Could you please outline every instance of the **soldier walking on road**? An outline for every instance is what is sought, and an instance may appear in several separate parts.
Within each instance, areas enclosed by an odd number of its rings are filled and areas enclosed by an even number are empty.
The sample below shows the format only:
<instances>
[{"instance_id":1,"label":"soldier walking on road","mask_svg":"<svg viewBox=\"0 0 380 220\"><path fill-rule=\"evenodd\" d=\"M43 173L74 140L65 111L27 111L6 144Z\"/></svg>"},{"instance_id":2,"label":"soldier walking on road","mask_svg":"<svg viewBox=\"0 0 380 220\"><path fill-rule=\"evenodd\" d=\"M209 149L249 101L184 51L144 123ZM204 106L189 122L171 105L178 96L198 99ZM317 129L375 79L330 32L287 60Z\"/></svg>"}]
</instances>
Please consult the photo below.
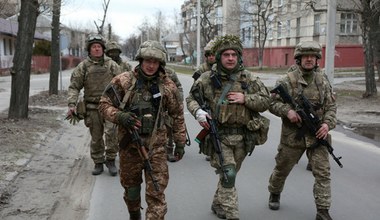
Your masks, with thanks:
<instances>
[{"instance_id":1,"label":"soldier walking on road","mask_svg":"<svg viewBox=\"0 0 380 220\"><path fill-rule=\"evenodd\" d=\"M220 177L211 207L211 210L220 218L235 219L239 219L238 200L238 194L235 185L235 179L247 154L252 153L256 143L257 132L252 130L251 124L260 120L259 112L264 112L269 108L270 98L268 90L258 77L247 71L242 64L242 45L239 37L232 35L226 35L216 39L214 43L213 50L216 56L216 65L213 65L212 70L202 74L192 87L189 95L186 99L187 103L187 107L190 112L204 129L210 129L210 122L216 125L223 158L221 159L210 140L210 133L204 141L202 152L211 156L210 165L215 168ZM209 105L210 112L205 111L202 107L199 98Z\"/></svg>"},{"instance_id":2,"label":"soldier walking on road","mask_svg":"<svg viewBox=\"0 0 380 220\"><path fill-rule=\"evenodd\" d=\"M203 73L211 70L212 65L216 62L215 57L215 55L212 50L211 50L214 43L214 39L207 43L207 44L204 48L204 50L205 62L201 64L198 68L193 74L194 81L196 81L200 76Z\"/></svg>"},{"instance_id":3,"label":"soldier walking on road","mask_svg":"<svg viewBox=\"0 0 380 220\"><path fill-rule=\"evenodd\" d=\"M127 61L123 61L120 55L122 52L120 45L115 41L110 41L106 43L106 55L116 62L120 67L122 73L123 72L130 71L132 70L132 66Z\"/></svg>"},{"instance_id":4,"label":"soldier walking on road","mask_svg":"<svg viewBox=\"0 0 380 220\"><path fill-rule=\"evenodd\" d=\"M110 58L104 55L105 45L105 41L103 37L99 35L89 35L86 41L86 45L89 56L77 66L72 73L68 90L68 105L69 109L67 114L68 118L77 117L77 104L79 95L81 90L84 89L84 106L85 112L81 112L84 117L84 124L90 129L91 139L90 149L91 157L95 164L94 170L92 172L93 175L99 175L104 171L103 164L105 163L108 168L111 175L116 177L117 173L117 169L115 165L115 160L118 150L118 148L115 130L112 123L105 121L98 111L99 100L104 90L112 78L118 74L120 74L120 69L117 63ZM103 135L105 135L105 144L104 142Z\"/></svg>"},{"instance_id":5,"label":"soldier walking on road","mask_svg":"<svg viewBox=\"0 0 380 220\"><path fill-rule=\"evenodd\" d=\"M118 136L120 143L120 180L124 190L124 200L128 208L131 220L141 219L141 189L143 170L146 184L145 197L148 206L145 215L147 220L163 220L167 210L167 205L164 192L168 184L169 178L166 149L167 139L167 132L164 118L168 115L173 119L173 136L176 146L174 151L177 161L183 157L186 138L183 108L183 104L178 97L178 89L174 83L165 73L166 55L161 49L161 44L155 40L142 44L137 53L136 60L140 61L134 71L125 72L115 77L105 91L100 102L99 110L106 119L119 125ZM147 160L142 158L143 149L147 151ZM121 105L114 104L115 96L121 101ZM113 95L109 96L108 89L114 90ZM151 170L147 169L147 162L151 163Z\"/></svg>"},{"instance_id":6,"label":"soldier walking on road","mask_svg":"<svg viewBox=\"0 0 380 220\"><path fill-rule=\"evenodd\" d=\"M278 152L275 158L276 164L269 180L269 184L268 188L270 193L269 204L269 208L277 211L280 207L280 196L283 190L286 179L294 166L299 160L305 151L308 157L315 180L313 191L317 210L316 220L331 220L329 213L331 201L330 173L329 152L325 146L310 147L319 139L331 141L331 137L328 133L331 129L335 128L337 122L336 115L336 109L337 109L330 84L325 76L318 67L317 60L322 58L322 50L320 44L314 41L306 41L298 44L295 49L294 58L296 61L297 67L278 80L276 84L281 85L285 88L293 99L297 101L302 94L312 103L315 111L321 120L321 125L315 134L305 133L299 138L299 125L302 123L300 115L288 104L277 95L274 98L271 104L270 111L282 119L282 126L281 139L278 148Z\"/></svg>"}]
</instances>

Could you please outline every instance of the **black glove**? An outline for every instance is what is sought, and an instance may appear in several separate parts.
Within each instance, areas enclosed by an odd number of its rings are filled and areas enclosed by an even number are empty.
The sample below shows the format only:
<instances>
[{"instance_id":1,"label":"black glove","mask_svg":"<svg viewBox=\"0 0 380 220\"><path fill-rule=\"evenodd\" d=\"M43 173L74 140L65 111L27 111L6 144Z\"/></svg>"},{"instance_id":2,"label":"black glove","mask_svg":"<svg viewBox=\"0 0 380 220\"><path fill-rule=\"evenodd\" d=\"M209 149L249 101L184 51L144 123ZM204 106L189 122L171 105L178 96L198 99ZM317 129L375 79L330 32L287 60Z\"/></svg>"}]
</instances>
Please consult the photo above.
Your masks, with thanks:
<instances>
[{"instance_id":1,"label":"black glove","mask_svg":"<svg viewBox=\"0 0 380 220\"><path fill-rule=\"evenodd\" d=\"M134 129L134 128L138 122L138 120L135 113L129 112L124 112L120 111L116 113L116 116L119 123L121 125L125 128L130 129Z\"/></svg>"},{"instance_id":2,"label":"black glove","mask_svg":"<svg viewBox=\"0 0 380 220\"><path fill-rule=\"evenodd\" d=\"M174 149L174 154L176 158L177 161L181 160L184 154L185 154L185 149L184 151L185 145L186 144L176 144L175 151Z\"/></svg>"}]
</instances>

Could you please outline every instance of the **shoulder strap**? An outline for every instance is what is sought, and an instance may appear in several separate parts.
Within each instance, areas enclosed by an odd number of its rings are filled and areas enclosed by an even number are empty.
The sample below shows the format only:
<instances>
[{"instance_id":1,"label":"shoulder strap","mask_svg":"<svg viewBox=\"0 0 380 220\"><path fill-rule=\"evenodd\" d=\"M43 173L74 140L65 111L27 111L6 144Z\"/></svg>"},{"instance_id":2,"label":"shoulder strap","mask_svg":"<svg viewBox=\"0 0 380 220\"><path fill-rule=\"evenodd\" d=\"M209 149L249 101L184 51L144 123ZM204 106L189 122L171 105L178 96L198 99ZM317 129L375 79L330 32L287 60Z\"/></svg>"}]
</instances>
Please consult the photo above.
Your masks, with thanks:
<instances>
[{"instance_id":1,"label":"shoulder strap","mask_svg":"<svg viewBox=\"0 0 380 220\"><path fill-rule=\"evenodd\" d=\"M216 108L216 114L217 118L219 116L220 108L221 105L225 97L229 91L232 87L235 81L236 81L237 75L238 74L232 74L230 78L230 82L229 80L228 82L224 88L224 89L218 101Z\"/></svg>"},{"instance_id":2,"label":"shoulder strap","mask_svg":"<svg viewBox=\"0 0 380 220\"><path fill-rule=\"evenodd\" d=\"M123 109L124 109L125 106L131 94L131 93L135 86L137 79L134 75L135 74L131 74L132 76L131 86L127 91L124 96L120 105L120 108Z\"/></svg>"}]
</instances>

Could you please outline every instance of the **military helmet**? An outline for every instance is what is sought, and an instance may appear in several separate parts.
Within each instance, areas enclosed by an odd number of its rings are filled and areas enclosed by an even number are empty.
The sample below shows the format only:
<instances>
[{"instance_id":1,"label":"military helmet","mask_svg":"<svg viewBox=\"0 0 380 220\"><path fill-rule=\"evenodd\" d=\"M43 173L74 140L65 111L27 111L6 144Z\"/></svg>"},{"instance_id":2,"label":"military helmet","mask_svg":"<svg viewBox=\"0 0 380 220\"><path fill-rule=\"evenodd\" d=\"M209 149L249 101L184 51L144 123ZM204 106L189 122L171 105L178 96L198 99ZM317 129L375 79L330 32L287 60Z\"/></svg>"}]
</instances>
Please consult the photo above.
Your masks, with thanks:
<instances>
[{"instance_id":1,"label":"military helmet","mask_svg":"<svg viewBox=\"0 0 380 220\"><path fill-rule=\"evenodd\" d=\"M141 61L139 60L143 59L147 59L152 58L156 59L163 65L167 64L166 63L166 51L162 45L157 41L148 40L148 41L143 42L137 52L137 54L135 60Z\"/></svg>"},{"instance_id":2,"label":"military helmet","mask_svg":"<svg viewBox=\"0 0 380 220\"><path fill-rule=\"evenodd\" d=\"M105 46L105 40L101 35L97 34L91 34L87 37L86 41L86 45L87 51L90 51L90 48L93 43L99 43L103 48L104 51L106 47Z\"/></svg>"},{"instance_id":3,"label":"military helmet","mask_svg":"<svg viewBox=\"0 0 380 220\"><path fill-rule=\"evenodd\" d=\"M242 43L239 37L234 35L227 35L223 36L217 37L213 44L212 48L212 52L216 55L217 59L220 58L221 53L226 50L231 49L237 51L239 56L241 57L243 49Z\"/></svg>"},{"instance_id":4,"label":"military helmet","mask_svg":"<svg viewBox=\"0 0 380 220\"><path fill-rule=\"evenodd\" d=\"M117 50L121 53L122 51L120 45L115 41L110 41L106 43L106 53L111 50Z\"/></svg>"},{"instance_id":5,"label":"military helmet","mask_svg":"<svg viewBox=\"0 0 380 220\"><path fill-rule=\"evenodd\" d=\"M296 45L294 53L294 59L296 59L303 55L314 55L319 59L323 58L322 57L322 48L320 44L318 42L314 41L304 41L306 42L302 42Z\"/></svg>"},{"instance_id":6,"label":"military helmet","mask_svg":"<svg viewBox=\"0 0 380 220\"><path fill-rule=\"evenodd\" d=\"M212 48L214 44L214 40L212 40L208 42L204 48L204 52L211 52Z\"/></svg>"}]
</instances>

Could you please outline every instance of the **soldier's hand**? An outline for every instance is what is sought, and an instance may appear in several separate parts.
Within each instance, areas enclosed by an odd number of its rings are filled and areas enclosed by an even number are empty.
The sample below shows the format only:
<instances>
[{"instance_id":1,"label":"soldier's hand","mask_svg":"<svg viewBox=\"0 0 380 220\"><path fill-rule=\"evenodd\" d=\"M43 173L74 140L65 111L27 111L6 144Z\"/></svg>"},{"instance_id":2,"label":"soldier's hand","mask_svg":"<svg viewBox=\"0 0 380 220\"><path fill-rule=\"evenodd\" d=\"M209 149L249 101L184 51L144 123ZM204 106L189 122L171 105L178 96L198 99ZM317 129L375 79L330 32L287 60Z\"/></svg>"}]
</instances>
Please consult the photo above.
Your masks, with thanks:
<instances>
[{"instance_id":1,"label":"soldier's hand","mask_svg":"<svg viewBox=\"0 0 380 220\"><path fill-rule=\"evenodd\" d=\"M77 124L80 120L76 112L76 109L75 105L71 104L70 103L68 110L68 112L67 112L65 120L69 120L69 123L74 125Z\"/></svg>"},{"instance_id":2,"label":"soldier's hand","mask_svg":"<svg viewBox=\"0 0 380 220\"><path fill-rule=\"evenodd\" d=\"M116 113L116 116L119 123L121 125L125 128L130 129L137 129L141 126L141 122L137 119L137 117L134 113L130 112L124 112L120 111Z\"/></svg>"},{"instance_id":3,"label":"soldier's hand","mask_svg":"<svg viewBox=\"0 0 380 220\"><path fill-rule=\"evenodd\" d=\"M210 127L210 126L207 121L207 118L211 119L211 118L208 113L201 109L198 109L196 113L196 118L200 125L204 128L209 129Z\"/></svg>"},{"instance_id":4,"label":"soldier's hand","mask_svg":"<svg viewBox=\"0 0 380 220\"><path fill-rule=\"evenodd\" d=\"M174 154L176 158L177 161L181 160L184 154L185 154L185 149L184 151L185 145L186 144L176 144L175 151L174 149Z\"/></svg>"},{"instance_id":5,"label":"soldier's hand","mask_svg":"<svg viewBox=\"0 0 380 220\"><path fill-rule=\"evenodd\" d=\"M287 116L287 118L291 121L289 122L296 123L302 123L302 119L301 118L297 112L291 109L291 110L288 111Z\"/></svg>"}]
</instances>

